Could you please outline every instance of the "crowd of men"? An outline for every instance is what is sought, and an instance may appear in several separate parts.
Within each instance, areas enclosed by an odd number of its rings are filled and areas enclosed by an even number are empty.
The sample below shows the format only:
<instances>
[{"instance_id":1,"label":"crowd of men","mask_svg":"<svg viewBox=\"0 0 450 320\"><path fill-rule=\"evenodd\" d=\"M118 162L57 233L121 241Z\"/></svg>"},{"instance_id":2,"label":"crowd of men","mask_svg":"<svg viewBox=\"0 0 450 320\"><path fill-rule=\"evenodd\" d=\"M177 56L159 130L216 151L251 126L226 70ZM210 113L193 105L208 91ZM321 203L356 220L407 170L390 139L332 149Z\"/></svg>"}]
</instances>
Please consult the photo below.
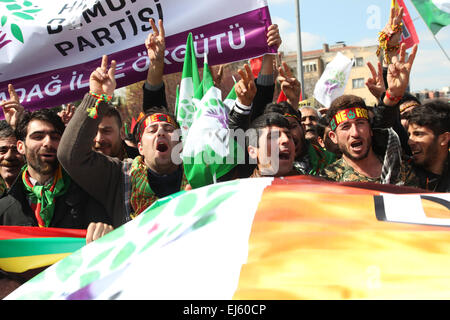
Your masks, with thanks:
<instances>
[{"instance_id":1,"label":"crowd of men","mask_svg":"<svg viewBox=\"0 0 450 320\"><path fill-rule=\"evenodd\" d=\"M151 20L152 30L145 42L150 62L147 78L143 87L143 116L134 129L133 136L126 141L120 113L107 103L116 88L115 75L116 63L104 56L100 65L90 76L89 89L78 108L70 107L57 114L54 110L46 109L30 112L24 111L12 84L9 88L10 100L0 102L5 118L0 127L0 174L3 186L0 202L0 225L12 225L87 229L87 242L93 241L137 216L158 199L179 191L192 189L183 171L183 165L174 161L174 149L181 139L174 137L179 125L166 100L164 80L164 62L165 40L163 24L160 20L158 26ZM392 10L389 22L383 31L390 36L383 58L376 69L369 63L372 76L365 85L378 100L377 106L367 106L362 98L352 95L344 95L334 100L325 114L311 107L298 108L301 86L284 62L274 69L274 55L264 55L261 70L255 79L248 64L238 71L240 78L235 87L237 99L229 114L229 129L240 128L249 132L245 146L247 163L238 165L219 180L267 176L311 175L335 182L364 182L399 185L420 188L419 192L450 192L449 157L450 125L450 105L448 101L436 100L424 104L406 91L417 50L416 45L407 58L404 44L399 47L400 35L392 30L399 21L403 11ZM269 46L280 46L281 40L276 24L268 28L267 41ZM276 81L286 96L286 101L279 103L273 102Z\"/></svg>"}]
</instances>

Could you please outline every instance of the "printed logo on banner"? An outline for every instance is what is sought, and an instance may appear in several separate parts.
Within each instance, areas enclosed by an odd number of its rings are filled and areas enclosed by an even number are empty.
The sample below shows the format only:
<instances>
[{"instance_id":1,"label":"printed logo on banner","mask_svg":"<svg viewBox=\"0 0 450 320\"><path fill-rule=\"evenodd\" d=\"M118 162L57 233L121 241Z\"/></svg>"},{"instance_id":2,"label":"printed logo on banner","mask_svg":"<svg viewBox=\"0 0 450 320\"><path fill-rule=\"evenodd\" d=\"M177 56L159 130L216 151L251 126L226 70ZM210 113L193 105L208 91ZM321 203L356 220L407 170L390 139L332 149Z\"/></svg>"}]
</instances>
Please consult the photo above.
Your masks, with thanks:
<instances>
[{"instance_id":1,"label":"printed logo on banner","mask_svg":"<svg viewBox=\"0 0 450 320\"><path fill-rule=\"evenodd\" d=\"M18 42L24 43L24 38L22 30L19 25L21 21L26 20L35 20L36 14L42 10L42 9L35 5L30 1L2 0L0 0L0 4L2 4L0 12L2 12L0 20L1 29L0 32L0 49L13 41L10 39L6 39L6 35L10 32L10 33Z\"/></svg>"},{"instance_id":2,"label":"printed logo on banner","mask_svg":"<svg viewBox=\"0 0 450 320\"><path fill-rule=\"evenodd\" d=\"M421 224L441 226L446 226L450 227L450 194L438 194L422 195L393 195L389 194L377 196L374 197L376 217L379 221L384 221L406 223Z\"/></svg>"}]
</instances>

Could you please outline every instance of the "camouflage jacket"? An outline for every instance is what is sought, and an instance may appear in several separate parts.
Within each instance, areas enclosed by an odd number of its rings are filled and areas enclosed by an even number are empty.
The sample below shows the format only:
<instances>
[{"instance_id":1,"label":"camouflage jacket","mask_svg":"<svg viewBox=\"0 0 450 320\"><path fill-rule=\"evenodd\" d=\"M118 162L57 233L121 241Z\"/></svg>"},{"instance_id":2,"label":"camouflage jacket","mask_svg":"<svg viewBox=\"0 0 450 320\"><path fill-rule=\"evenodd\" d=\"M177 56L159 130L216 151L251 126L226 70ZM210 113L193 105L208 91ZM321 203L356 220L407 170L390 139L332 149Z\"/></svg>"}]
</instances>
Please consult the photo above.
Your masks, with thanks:
<instances>
[{"instance_id":1,"label":"camouflage jacket","mask_svg":"<svg viewBox=\"0 0 450 320\"><path fill-rule=\"evenodd\" d=\"M382 183L381 177L373 178L368 177L362 174L357 171L346 162L343 157L332 164L328 166L319 173L320 176L328 180L340 182L363 182ZM414 187L420 187L419 178L414 173L409 162L402 161L400 167L399 174L396 180L393 184Z\"/></svg>"}]
</instances>

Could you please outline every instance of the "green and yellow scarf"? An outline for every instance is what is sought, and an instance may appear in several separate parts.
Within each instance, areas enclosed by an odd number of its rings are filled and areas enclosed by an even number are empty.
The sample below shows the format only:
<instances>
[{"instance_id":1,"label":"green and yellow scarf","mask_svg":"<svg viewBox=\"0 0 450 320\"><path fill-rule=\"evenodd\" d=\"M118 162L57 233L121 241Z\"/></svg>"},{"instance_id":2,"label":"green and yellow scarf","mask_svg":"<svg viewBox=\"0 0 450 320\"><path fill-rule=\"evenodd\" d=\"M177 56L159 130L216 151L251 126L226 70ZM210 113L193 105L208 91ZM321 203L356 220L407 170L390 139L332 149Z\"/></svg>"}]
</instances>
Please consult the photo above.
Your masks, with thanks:
<instances>
[{"instance_id":1,"label":"green and yellow scarf","mask_svg":"<svg viewBox=\"0 0 450 320\"><path fill-rule=\"evenodd\" d=\"M34 185L31 183L27 164L22 169L21 175L26 194L30 200L32 209L38 222L39 227L48 227L53 217L55 206L55 198L66 193L70 184L70 178L59 165L57 169L52 183L45 186L39 185Z\"/></svg>"},{"instance_id":2,"label":"green and yellow scarf","mask_svg":"<svg viewBox=\"0 0 450 320\"><path fill-rule=\"evenodd\" d=\"M148 168L146 165L142 156L138 156L133 160L130 173L131 177L131 191L130 202L132 207L134 211L131 215L132 218L134 218L157 200L158 198L153 191L150 186L148 178ZM188 182L183 172L183 176L180 188L180 190L184 190Z\"/></svg>"}]
</instances>

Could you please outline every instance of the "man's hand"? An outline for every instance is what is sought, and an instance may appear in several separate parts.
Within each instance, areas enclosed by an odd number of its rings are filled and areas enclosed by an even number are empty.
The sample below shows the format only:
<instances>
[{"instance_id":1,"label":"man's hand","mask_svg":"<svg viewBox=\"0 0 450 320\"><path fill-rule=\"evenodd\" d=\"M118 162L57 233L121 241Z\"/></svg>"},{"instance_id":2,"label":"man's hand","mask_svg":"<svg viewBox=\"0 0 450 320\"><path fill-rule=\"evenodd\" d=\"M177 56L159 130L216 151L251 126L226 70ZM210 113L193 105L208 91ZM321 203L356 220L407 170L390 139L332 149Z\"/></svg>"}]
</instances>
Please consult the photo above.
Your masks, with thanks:
<instances>
[{"instance_id":1,"label":"man's hand","mask_svg":"<svg viewBox=\"0 0 450 320\"><path fill-rule=\"evenodd\" d=\"M378 62L378 74L374 67L369 61L367 65L371 71L372 77L367 80L365 84L374 97L378 99L379 101L382 95L386 90L386 88L383 76L383 71L382 66L380 62Z\"/></svg>"},{"instance_id":2,"label":"man's hand","mask_svg":"<svg viewBox=\"0 0 450 320\"><path fill-rule=\"evenodd\" d=\"M267 33L267 45L271 47L275 47L278 51L278 49L282 42L279 32L278 26L275 24L269 26ZM259 74L262 75L270 75L274 73L274 71L275 57L273 54L265 54L263 58L261 68Z\"/></svg>"},{"instance_id":3,"label":"man's hand","mask_svg":"<svg viewBox=\"0 0 450 320\"><path fill-rule=\"evenodd\" d=\"M300 98L301 91L300 82L295 78L286 62L282 62L282 66L278 68L279 74L277 79L280 83L281 89L287 97L289 103L295 108L297 109Z\"/></svg>"},{"instance_id":4,"label":"man's hand","mask_svg":"<svg viewBox=\"0 0 450 320\"><path fill-rule=\"evenodd\" d=\"M166 46L165 43L165 32L163 22L160 18L158 22L159 26L159 30L153 19L149 19L151 26L153 31L146 37L145 44L150 62L149 68L147 76L147 81L152 85L159 85L162 81L164 65L164 58Z\"/></svg>"},{"instance_id":5,"label":"man's hand","mask_svg":"<svg viewBox=\"0 0 450 320\"><path fill-rule=\"evenodd\" d=\"M397 49L394 48L400 44L402 29L394 31L392 27L399 25L402 21L404 10L402 6L398 10L392 7L390 11L390 15L389 20L386 25L382 31L382 33L386 34L389 39L387 43L388 50L385 52L385 56L387 56L389 60L387 61L392 61L392 59L397 53ZM385 58L384 62L387 67L387 62Z\"/></svg>"},{"instance_id":6,"label":"man's hand","mask_svg":"<svg viewBox=\"0 0 450 320\"><path fill-rule=\"evenodd\" d=\"M388 67L387 81L388 85L387 95L384 99L385 104L390 105L395 105L395 98L399 98L402 97L409 83L409 78L413 63L417 52L418 47L416 44L412 49L412 51L407 61L405 63L406 49L406 45L402 43L400 50L399 57L394 56L392 62ZM394 100L387 98L388 95L394 99Z\"/></svg>"},{"instance_id":7,"label":"man's hand","mask_svg":"<svg viewBox=\"0 0 450 320\"><path fill-rule=\"evenodd\" d=\"M116 61L112 59L110 68L108 70L108 58L105 54L102 59L101 66L91 73L89 81L90 87L90 91L99 94L104 94L112 96L114 91L116 87L115 74L116 65Z\"/></svg>"},{"instance_id":8,"label":"man's hand","mask_svg":"<svg viewBox=\"0 0 450 320\"><path fill-rule=\"evenodd\" d=\"M267 43L269 47L273 46L277 49L279 48L282 42L281 35L280 37L278 26L279 25L273 24L269 26L267 34Z\"/></svg>"},{"instance_id":9,"label":"man's hand","mask_svg":"<svg viewBox=\"0 0 450 320\"><path fill-rule=\"evenodd\" d=\"M217 73L214 73L211 67L209 67L212 75L213 77L214 85L215 87L219 87L221 84L223 75L224 67L226 65L222 64L218 66Z\"/></svg>"},{"instance_id":10,"label":"man's hand","mask_svg":"<svg viewBox=\"0 0 450 320\"><path fill-rule=\"evenodd\" d=\"M12 84L8 84L8 90L10 98L9 100L4 100L0 102L0 106L2 107L5 117L5 119L10 126L14 128L16 127L17 121L19 117L24 111L24 107L21 105L20 100Z\"/></svg>"},{"instance_id":11,"label":"man's hand","mask_svg":"<svg viewBox=\"0 0 450 320\"><path fill-rule=\"evenodd\" d=\"M235 93L236 91L238 101L242 104L246 106L250 106L251 105L256 94L256 87L254 77L250 67L248 64L244 65L244 70L240 69L239 68L238 72L242 79L235 84Z\"/></svg>"},{"instance_id":12,"label":"man's hand","mask_svg":"<svg viewBox=\"0 0 450 320\"><path fill-rule=\"evenodd\" d=\"M91 242L100 238L113 230L113 226L104 223L98 222L99 223L91 222L88 226L87 230L86 239L86 243L88 244Z\"/></svg>"},{"instance_id":13,"label":"man's hand","mask_svg":"<svg viewBox=\"0 0 450 320\"><path fill-rule=\"evenodd\" d=\"M57 113L58 115L66 126L68 126L67 125L72 117L73 117L75 110L75 105L68 103L70 104L63 106L63 110Z\"/></svg>"}]
</instances>

